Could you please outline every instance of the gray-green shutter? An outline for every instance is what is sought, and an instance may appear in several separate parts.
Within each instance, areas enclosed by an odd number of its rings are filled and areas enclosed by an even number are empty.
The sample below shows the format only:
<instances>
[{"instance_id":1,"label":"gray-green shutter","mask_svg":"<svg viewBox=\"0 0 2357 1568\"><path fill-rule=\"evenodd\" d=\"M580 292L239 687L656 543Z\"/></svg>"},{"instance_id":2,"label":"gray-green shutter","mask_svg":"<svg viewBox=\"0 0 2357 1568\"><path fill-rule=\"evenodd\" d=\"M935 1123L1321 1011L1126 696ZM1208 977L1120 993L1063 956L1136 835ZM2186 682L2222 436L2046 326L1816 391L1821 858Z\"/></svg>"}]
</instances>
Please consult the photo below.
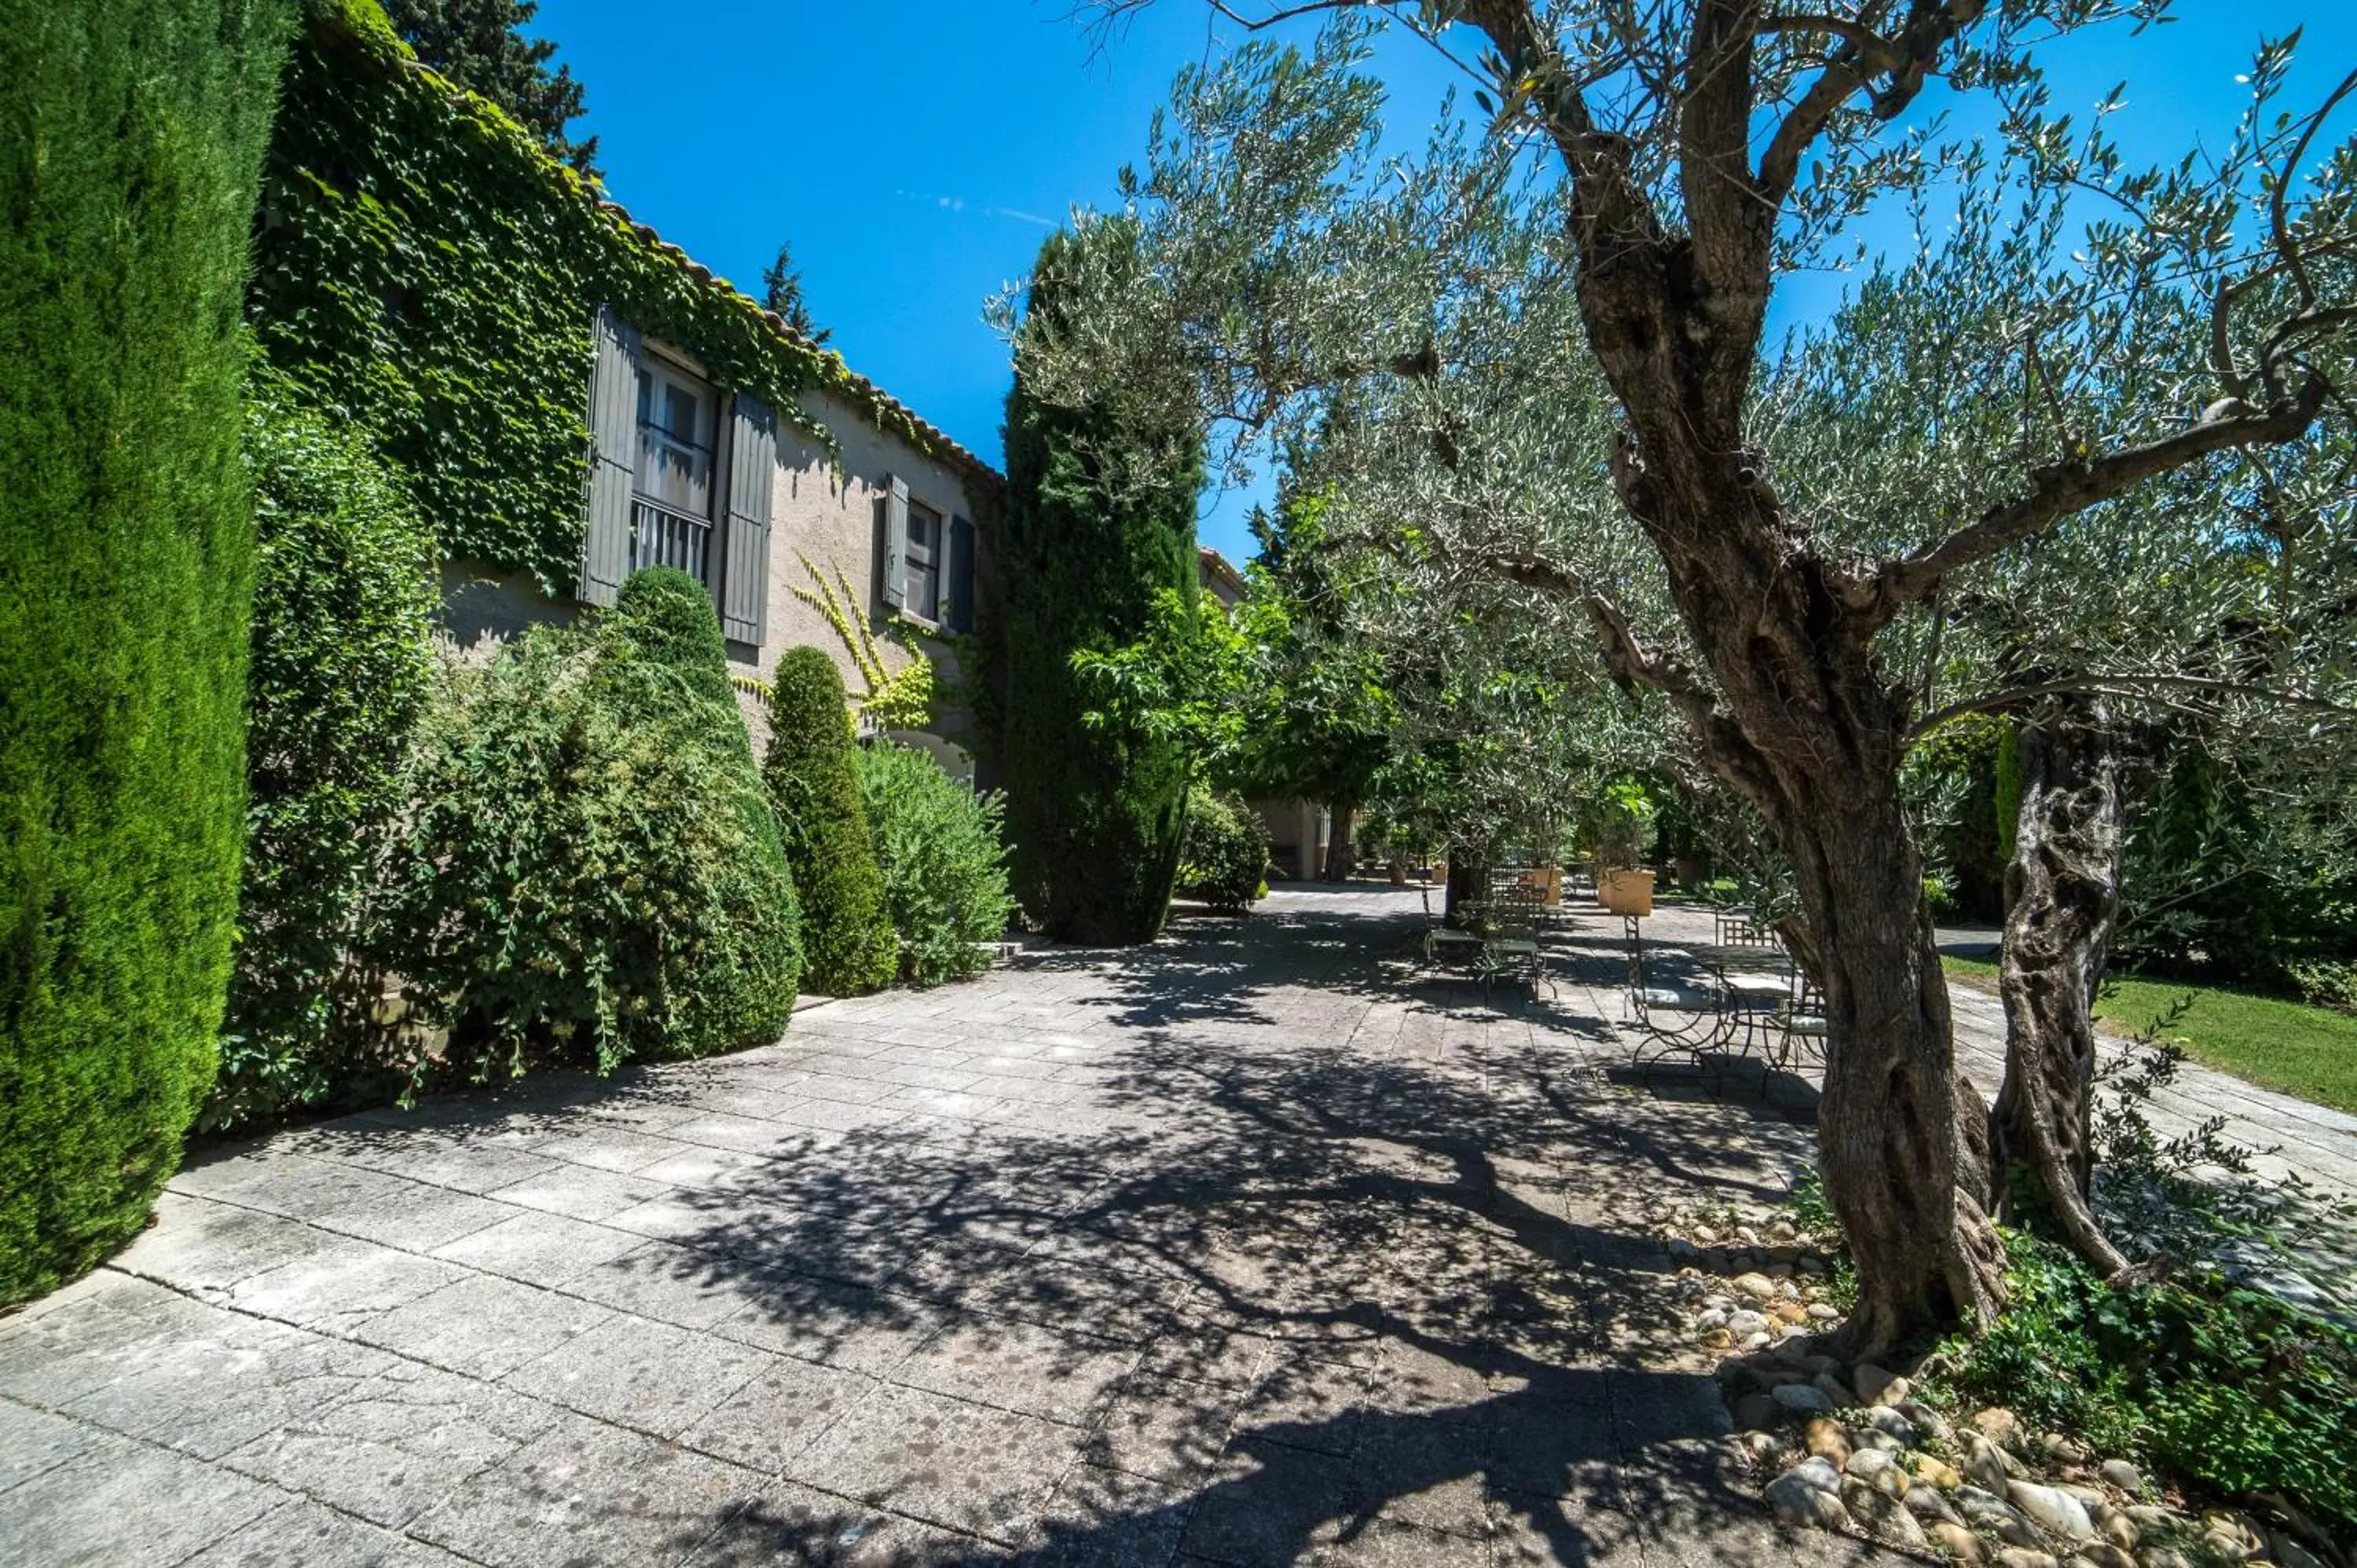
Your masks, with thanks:
<instances>
[{"instance_id":1,"label":"gray-green shutter","mask_svg":"<svg viewBox=\"0 0 2357 1568\"><path fill-rule=\"evenodd\" d=\"M945 596L947 604L942 619L951 630L961 633L971 633L976 626L975 581L976 576L975 555L976 540L974 524L963 516L955 516L949 520Z\"/></svg>"},{"instance_id":2,"label":"gray-green shutter","mask_svg":"<svg viewBox=\"0 0 2357 1568\"><path fill-rule=\"evenodd\" d=\"M907 557L909 529L909 489L904 480L896 476L888 478L886 506L885 546L886 550L882 593L885 603L895 609L903 608L907 598Z\"/></svg>"},{"instance_id":3,"label":"gray-green shutter","mask_svg":"<svg viewBox=\"0 0 2357 1568\"><path fill-rule=\"evenodd\" d=\"M765 639L773 478L777 459L776 421L773 412L760 401L740 394L734 399L729 451L729 474L725 563L718 598L724 632L730 639L759 646Z\"/></svg>"},{"instance_id":4,"label":"gray-green shutter","mask_svg":"<svg viewBox=\"0 0 2357 1568\"><path fill-rule=\"evenodd\" d=\"M628 572L637 439L636 430L640 333L602 306L594 325L595 358L590 392L591 462L577 598L595 606L611 606Z\"/></svg>"}]
</instances>

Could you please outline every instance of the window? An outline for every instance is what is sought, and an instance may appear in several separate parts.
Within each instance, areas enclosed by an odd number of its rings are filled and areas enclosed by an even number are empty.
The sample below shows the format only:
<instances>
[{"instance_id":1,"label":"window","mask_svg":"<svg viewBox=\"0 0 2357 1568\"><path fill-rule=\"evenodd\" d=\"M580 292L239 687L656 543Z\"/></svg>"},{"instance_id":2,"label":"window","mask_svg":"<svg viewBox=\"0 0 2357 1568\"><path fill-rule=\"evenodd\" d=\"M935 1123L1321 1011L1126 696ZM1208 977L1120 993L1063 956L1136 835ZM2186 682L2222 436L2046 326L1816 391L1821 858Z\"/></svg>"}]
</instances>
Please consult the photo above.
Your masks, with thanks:
<instances>
[{"instance_id":1,"label":"window","mask_svg":"<svg viewBox=\"0 0 2357 1568\"><path fill-rule=\"evenodd\" d=\"M709 584L713 489L718 401L715 392L650 359L641 362L638 378L636 463L633 478L633 521L630 569L662 564L681 568Z\"/></svg>"},{"instance_id":2,"label":"window","mask_svg":"<svg viewBox=\"0 0 2357 1568\"><path fill-rule=\"evenodd\" d=\"M910 615L927 621L940 620L943 523L941 514L912 499L909 504L906 559L907 596L903 608Z\"/></svg>"}]
</instances>

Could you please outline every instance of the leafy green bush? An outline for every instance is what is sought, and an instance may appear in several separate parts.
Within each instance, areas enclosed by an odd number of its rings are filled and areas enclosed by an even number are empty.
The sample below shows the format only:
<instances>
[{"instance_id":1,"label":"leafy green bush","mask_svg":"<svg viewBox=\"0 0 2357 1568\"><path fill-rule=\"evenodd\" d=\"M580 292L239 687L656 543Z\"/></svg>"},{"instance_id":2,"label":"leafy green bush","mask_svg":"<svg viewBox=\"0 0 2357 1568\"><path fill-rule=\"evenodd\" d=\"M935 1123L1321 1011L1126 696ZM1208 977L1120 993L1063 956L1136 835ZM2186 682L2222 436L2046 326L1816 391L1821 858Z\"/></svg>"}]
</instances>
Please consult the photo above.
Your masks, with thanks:
<instances>
[{"instance_id":1,"label":"leafy green bush","mask_svg":"<svg viewBox=\"0 0 2357 1568\"><path fill-rule=\"evenodd\" d=\"M708 673L726 663L717 622L699 587L705 647L640 634L667 625L682 596L657 573L626 582L617 607L586 635L535 628L484 665L450 661L420 766L414 822L408 836L395 963L428 1015L452 1027L446 1065L483 1078L496 1068L518 1073L535 1057L588 1050L602 1071L630 1055L695 1057L774 1038L790 1018L801 968L798 908L782 847L736 704L712 695ZM678 662L649 656L653 646L670 646Z\"/></svg>"},{"instance_id":2,"label":"leafy green bush","mask_svg":"<svg viewBox=\"0 0 2357 1568\"><path fill-rule=\"evenodd\" d=\"M434 687L430 636L438 607L431 535L406 496L353 437L288 398L288 388L266 372L257 377L247 421L247 459L254 478L257 554L247 712L247 842L239 908L239 942L221 1041L219 1074L199 1122L213 1130L254 1122L291 1107L382 1098L384 1073L370 1061L371 1011L382 985L372 964L374 895L406 804L414 736Z\"/></svg>"},{"instance_id":3,"label":"leafy green bush","mask_svg":"<svg viewBox=\"0 0 2357 1568\"><path fill-rule=\"evenodd\" d=\"M0 595L0 1305L38 1294L92 1265L141 1228L210 1079L231 959L242 822L242 738L252 537L246 483L237 458L245 356L238 313L285 18L274 0L85 0L9 5L0 40L0 447L10 467L0 532L7 575Z\"/></svg>"},{"instance_id":4,"label":"leafy green bush","mask_svg":"<svg viewBox=\"0 0 2357 1568\"><path fill-rule=\"evenodd\" d=\"M998 797L976 795L922 752L882 743L856 752L856 766L892 920L902 950L901 971L910 982L924 987L978 972L990 961L983 945L1002 940L1016 908L1009 890Z\"/></svg>"},{"instance_id":5,"label":"leafy green bush","mask_svg":"<svg viewBox=\"0 0 2357 1568\"><path fill-rule=\"evenodd\" d=\"M2079 1435L2104 1452L2143 1456L2159 1473L2225 1496L2275 1492L2287 1497L2337 1534L2357 1530L2357 1479L2347 1460L2357 1449L2357 1332L2212 1275L2114 1289L2061 1247L2016 1233L2007 1237L2012 1307L1982 1338L1952 1343L1956 1391L1985 1402L2004 1403L2042 1426Z\"/></svg>"},{"instance_id":6,"label":"leafy green bush","mask_svg":"<svg viewBox=\"0 0 2357 1568\"><path fill-rule=\"evenodd\" d=\"M613 606L599 618L597 628L601 669L609 678L625 670L650 665L664 669L690 685L698 699L737 713L724 640L720 636L711 594L697 578L676 567L651 567L634 573L625 583ZM743 735L741 717L736 734Z\"/></svg>"},{"instance_id":7,"label":"leafy green bush","mask_svg":"<svg viewBox=\"0 0 2357 1568\"><path fill-rule=\"evenodd\" d=\"M1258 814L1242 800L1198 788L1191 796L1177 883L1178 894L1223 910L1243 913L1258 898L1265 896L1271 839Z\"/></svg>"},{"instance_id":8,"label":"leafy green bush","mask_svg":"<svg viewBox=\"0 0 2357 1568\"><path fill-rule=\"evenodd\" d=\"M863 994L890 983L898 969L898 948L860 787L855 772L845 687L834 663L823 651L805 645L782 653L771 682L770 714L771 734L762 776L780 824L801 902L807 983L818 993L837 995Z\"/></svg>"}]
</instances>

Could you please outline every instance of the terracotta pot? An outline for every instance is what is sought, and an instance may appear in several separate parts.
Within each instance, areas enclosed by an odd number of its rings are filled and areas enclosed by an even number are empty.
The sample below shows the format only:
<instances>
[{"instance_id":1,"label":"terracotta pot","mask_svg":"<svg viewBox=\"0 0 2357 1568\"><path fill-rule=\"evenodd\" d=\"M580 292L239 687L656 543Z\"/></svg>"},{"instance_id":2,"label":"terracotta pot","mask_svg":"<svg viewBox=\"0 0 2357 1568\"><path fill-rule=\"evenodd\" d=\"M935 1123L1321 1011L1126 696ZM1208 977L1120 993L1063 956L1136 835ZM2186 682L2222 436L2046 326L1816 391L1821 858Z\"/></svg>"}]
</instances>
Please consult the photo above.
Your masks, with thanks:
<instances>
[{"instance_id":1,"label":"terracotta pot","mask_svg":"<svg viewBox=\"0 0 2357 1568\"><path fill-rule=\"evenodd\" d=\"M1654 875L1651 870L1625 869L1600 872L1598 883L1598 902L1605 908L1616 913L1643 917L1652 914Z\"/></svg>"}]
</instances>

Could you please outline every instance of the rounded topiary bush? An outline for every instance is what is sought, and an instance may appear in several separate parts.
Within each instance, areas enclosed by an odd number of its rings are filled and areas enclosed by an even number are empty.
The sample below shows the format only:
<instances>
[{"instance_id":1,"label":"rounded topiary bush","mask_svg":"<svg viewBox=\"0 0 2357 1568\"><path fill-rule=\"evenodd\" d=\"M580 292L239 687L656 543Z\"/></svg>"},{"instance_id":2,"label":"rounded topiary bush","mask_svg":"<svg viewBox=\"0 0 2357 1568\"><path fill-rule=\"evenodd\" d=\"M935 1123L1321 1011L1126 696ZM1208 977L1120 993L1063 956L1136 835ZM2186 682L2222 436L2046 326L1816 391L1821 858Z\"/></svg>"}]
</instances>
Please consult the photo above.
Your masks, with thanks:
<instances>
[{"instance_id":1,"label":"rounded topiary bush","mask_svg":"<svg viewBox=\"0 0 2357 1568\"><path fill-rule=\"evenodd\" d=\"M703 695L735 710L734 688L730 681L726 650L709 590L691 574L673 567L651 567L633 573L619 589L615 604L599 618L600 665L610 671L647 662L671 671Z\"/></svg>"},{"instance_id":2,"label":"rounded topiary bush","mask_svg":"<svg viewBox=\"0 0 2357 1568\"><path fill-rule=\"evenodd\" d=\"M901 943L903 974L913 983L925 987L981 971L991 961L989 944L1003 940L1017 904L1010 892L999 797L979 795L946 773L929 754L882 743L857 751L857 767L893 926Z\"/></svg>"},{"instance_id":3,"label":"rounded topiary bush","mask_svg":"<svg viewBox=\"0 0 2357 1568\"><path fill-rule=\"evenodd\" d=\"M1241 800L1198 789L1190 798L1178 882L1178 894L1227 911L1244 913L1253 902L1265 895L1271 839L1258 814Z\"/></svg>"},{"instance_id":4,"label":"rounded topiary bush","mask_svg":"<svg viewBox=\"0 0 2357 1568\"><path fill-rule=\"evenodd\" d=\"M387 1071L371 1058L371 1009L380 987L374 964L376 890L407 801L415 731L435 687L430 638L438 608L432 536L402 487L354 438L298 402L289 385L264 372L249 403L246 451L255 487L256 571L247 695L246 849L238 912L239 941L221 1040L219 1074L199 1123L214 1130L248 1123L293 1107L383 1099Z\"/></svg>"},{"instance_id":5,"label":"rounded topiary bush","mask_svg":"<svg viewBox=\"0 0 2357 1568\"><path fill-rule=\"evenodd\" d=\"M863 994L890 983L898 970L898 941L885 905L885 889L853 760L847 706L841 675L830 657L814 647L795 647L783 652L773 677L770 713L771 732L763 775L782 833L802 903L807 983L817 993L839 995Z\"/></svg>"},{"instance_id":6,"label":"rounded topiary bush","mask_svg":"<svg viewBox=\"0 0 2357 1568\"><path fill-rule=\"evenodd\" d=\"M482 665L449 660L420 766L395 962L425 1012L451 1027L447 1063L478 1076L523 1069L536 1056L591 1053L602 1070L629 1056L698 1056L773 1039L789 1021L801 973L800 916L784 852L734 699L713 694L708 675L726 660L708 596L689 600L659 580L635 590L627 583L615 610L584 634L536 628ZM676 635L700 607L704 636Z\"/></svg>"}]
</instances>

